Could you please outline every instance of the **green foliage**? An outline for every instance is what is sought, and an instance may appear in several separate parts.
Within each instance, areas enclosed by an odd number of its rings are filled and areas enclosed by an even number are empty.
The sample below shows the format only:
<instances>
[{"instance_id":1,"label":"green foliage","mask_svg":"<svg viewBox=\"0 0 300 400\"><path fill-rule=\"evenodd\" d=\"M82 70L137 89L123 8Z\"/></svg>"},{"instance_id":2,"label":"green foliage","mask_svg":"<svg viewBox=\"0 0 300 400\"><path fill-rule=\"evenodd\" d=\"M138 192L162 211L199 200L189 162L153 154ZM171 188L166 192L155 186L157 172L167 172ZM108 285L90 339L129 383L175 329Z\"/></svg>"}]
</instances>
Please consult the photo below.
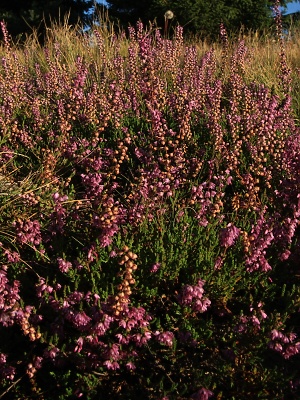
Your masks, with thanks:
<instances>
[{"instance_id":1,"label":"green foliage","mask_svg":"<svg viewBox=\"0 0 300 400\"><path fill-rule=\"evenodd\" d=\"M0 7L0 20L4 20L9 31L12 36L19 39L24 38L26 33L32 33L32 31L36 29L39 34L44 35L46 26L49 26L51 22L64 23L66 17L69 25L75 25L80 21L83 25L90 21L90 19L87 13L93 5L93 0L62 0L52 0L44 2L33 0L19 1L15 0L13 1L2 1Z\"/></svg>"},{"instance_id":2,"label":"green foliage","mask_svg":"<svg viewBox=\"0 0 300 400\"><path fill-rule=\"evenodd\" d=\"M168 24L184 26L186 34L188 32L204 38L210 38L214 39L218 37L220 24L223 23L229 33L237 33L242 28L245 30L255 30L262 31L268 29L272 23L272 11L273 1L241 0L206 0L166 1L158 0L144 1L108 0L110 15L119 19L125 27L128 23L133 24L139 19L146 23L155 19L160 27L164 27L166 23L164 19L164 15L167 10L171 10L174 14L174 18L168 22ZM282 5L286 5L290 1L281 1Z\"/></svg>"}]
</instances>

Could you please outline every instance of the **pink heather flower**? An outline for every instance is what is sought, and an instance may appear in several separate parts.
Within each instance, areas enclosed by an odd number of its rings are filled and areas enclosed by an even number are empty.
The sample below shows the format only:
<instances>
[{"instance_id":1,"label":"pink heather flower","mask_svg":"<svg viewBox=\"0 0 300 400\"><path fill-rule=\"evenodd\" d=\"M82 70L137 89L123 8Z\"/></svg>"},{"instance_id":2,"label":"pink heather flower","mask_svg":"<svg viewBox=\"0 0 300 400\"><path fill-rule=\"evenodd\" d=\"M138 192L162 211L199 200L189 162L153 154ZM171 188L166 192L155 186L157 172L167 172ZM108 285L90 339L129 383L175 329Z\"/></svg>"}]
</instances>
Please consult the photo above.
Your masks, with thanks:
<instances>
[{"instance_id":1,"label":"pink heather flower","mask_svg":"<svg viewBox=\"0 0 300 400\"><path fill-rule=\"evenodd\" d=\"M120 368L120 366L116 361L112 362L109 360L107 360L103 362L103 365L107 367L107 369L109 369L116 370Z\"/></svg>"},{"instance_id":2,"label":"pink heather flower","mask_svg":"<svg viewBox=\"0 0 300 400\"><path fill-rule=\"evenodd\" d=\"M69 304L75 304L80 302L84 296L85 295L81 292L75 291L69 295L67 299Z\"/></svg>"},{"instance_id":3,"label":"pink heather flower","mask_svg":"<svg viewBox=\"0 0 300 400\"><path fill-rule=\"evenodd\" d=\"M210 391L210 390L203 388L201 388L201 389L192 395L191 398L195 400L208 400L212 395L213 397L213 392Z\"/></svg>"},{"instance_id":4,"label":"pink heather flower","mask_svg":"<svg viewBox=\"0 0 300 400\"><path fill-rule=\"evenodd\" d=\"M58 266L61 272L66 273L67 273L70 268L72 268L72 266L71 262L66 261L61 258L59 258L57 259L58 263Z\"/></svg>"},{"instance_id":5,"label":"pink heather flower","mask_svg":"<svg viewBox=\"0 0 300 400\"><path fill-rule=\"evenodd\" d=\"M95 292L93 296L94 298L94 305L97 305L100 299L100 296L96 293Z\"/></svg>"},{"instance_id":6,"label":"pink heather flower","mask_svg":"<svg viewBox=\"0 0 300 400\"><path fill-rule=\"evenodd\" d=\"M82 391L81 393L80 390L81 389L76 389L74 393L74 394L77 398L81 398L83 395Z\"/></svg>"},{"instance_id":7,"label":"pink heather flower","mask_svg":"<svg viewBox=\"0 0 300 400\"><path fill-rule=\"evenodd\" d=\"M120 320L119 322L119 326L125 329L126 327L126 321L124 320Z\"/></svg>"},{"instance_id":8,"label":"pink heather flower","mask_svg":"<svg viewBox=\"0 0 300 400\"><path fill-rule=\"evenodd\" d=\"M92 244L89 249L88 252L87 257L88 261L92 262L93 261L98 258L98 254L95 249L95 244Z\"/></svg>"},{"instance_id":9,"label":"pink heather flower","mask_svg":"<svg viewBox=\"0 0 300 400\"><path fill-rule=\"evenodd\" d=\"M230 247L234 244L240 233L240 229L229 223L225 229L224 227L221 231L220 236L220 242L221 246L226 247Z\"/></svg>"},{"instance_id":10,"label":"pink heather flower","mask_svg":"<svg viewBox=\"0 0 300 400\"><path fill-rule=\"evenodd\" d=\"M83 265L81 264L80 263L78 260L75 260L74 263L75 268L78 270L79 270L83 269Z\"/></svg>"},{"instance_id":11,"label":"pink heather flower","mask_svg":"<svg viewBox=\"0 0 300 400\"><path fill-rule=\"evenodd\" d=\"M130 370L135 370L136 368L136 367L132 362L128 362L126 365L127 369Z\"/></svg>"},{"instance_id":12,"label":"pink heather flower","mask_svg":"<svg viewBox=\"0 0 300 400\"><path fill-rule=\"evenodd\" d=\"M108 352L108 357L111 359L116 360L120 359L120 348L119 344L114 343L111 347Z\"/></svg>"},{"instance_id":13,"label":"pink heather flower","mask_svg":"<svg viewBox=\"0 0 300 400\"><path fill-rule=\"evenodd\" d=\"M265 319L267 318L267 314L262 310L260 310L261 316L264 320Z\"/></svg>"},{"instance_id":14,"label":"pink heather flower","mask_svg":"<svg viewBox=\"0 0 300 400\"><path fill-rule=\"evenodd\" d=\"M4 353L0 353L0 367L3 363L3 366L6 362L6 355Z\"/></svg>"},{"instance_id":15,"label":"pink heather flower","mask_svg":"<svg viewBox=\"0 0 300 400\"><path fill-rule=\"evenodd\" d=\"M135 342L138 347L140 347L147 343L151 338L151 333L149 332L145 332L145 334L143 335L139 333L132 336L132 340Z\"/></svg>"},{"instance_id":16,"label":"pink heather flower","mask_svg":"<svg viewBox=\"0 0 300 400\"><path fill-rule=\"evenodd\" d=\"M298 343L287 346L283 354L283 357L286 359L288 359L293 356L299 353L300 347L300 342Z\"/></svg>"},{"instance_id":17,"label":"pink heather flower","mask_svg":"<svg viewBox=\"0 0 300 400\"><path fill-rule=\"evenodd\" d=\"M274 347L274 351L275 350L279 352L281 352L283 349L282 345L280 343L276 342L274 345L273 349Z\"/></svg>"},{"instance_id":18,"label":"pink heather flower","mask_svg":"<svg viewBox=\"0 0 300 400\"><path fill-rule=\"evenodd\" d=\"M99 336L100 336L104 335L107 329L105 328L103 323L101 322L99 322L94 328L95 333Z\"/></svg>"},{"instance_id":19,"label":"pink heather flower","mask_svg":"<svg viewBox=\"0 0 300 400\"><path fill-rule=\"evenodd\" d=\"M129 343L129 339L121 334L120 333L115 335L117 338L120 344L127 344Z\"/></svg>"},{"instance_id":20,"label":"pink heather flower","mask_svg":"<svg viewBox=\"0 0 300 400\"><path fill-rule=\"evenodd\" d=\"M271 336L271 340L268 345L269 347L270 348L280 353L286 359L288 359L293 356L299 353L300 351L300 342L294 342L297 337L296 333L291 333L287 335L285 335L281 332L277 331L279 330L274 329L273 331L272 329L270 336Z\"/></svg>"},{"instance_id":21,"label":"pink heather flower","mask_svg":"<svg viewBox=\"0 0 300 400\"><path fill-rule=\"evenodd\" d=\"M54 347L49 350L45 350L44 353L44 357L53 359L56 358L57 354L61 351L56 347Z\"/></svg>"},{"instance_id":22,"label":"pink heather flower","mask_svg":"<svg viewBox=\"0 0 300 400\"><path fill-rule=\"evenodd\" d=\"M153 264L150 270L151 273L155 273L160 269L161 265L160 263L157 263Z\"/></svg>"},{"instance_id":23,"label":"pink heather flower","mask_svg":"<svg viewBox=\"0 0 300 400\"><path fill-rule=\"evenodd\" d=\"M54 196L52 196L54 201L57 201L58 200L60 196L58 192L57 192L52 195Z\"/></svg>"},{"instance_id":24,"label":"pink heather flower","mask_svg":"<svg viewBox=\"0 0 300 400\"><path fill-rule=\"evenodd\" d=\"M282 333L275 329L274 328L271 332L271 339L273 340L277 339L281 339L283 335L282 334Z\"/></svg>"},{"instance_id":25,"label":"pink heather flower","mask_svg":"<svg viewBox=\"0 0 300 400\"><path fill-rule=\"evenodd\" d=\"M147 331L145 332L144 333L144 337L145 341L149 341L150 340L152 335L151 332Z\"/></svg>"},{"instance_id":26,"label":"pink heather flower","mask_svg":"<svg viewBox=\"0 0 300 400\"><path fill-rule=\"evenodd\" d=\"M113 321L113 317L110 316L106 314L103 315L103 319L100 323L99 321L94 328L95 333L100 336L105 334L105 332L109 329L110 325ZM124 320L125 324L125 328L126 326L126 322Z\"/></svg>"},{"instance_id":27,"label":"pink heather flower","mask_svg":"<svg viewBox=\"0 0 300 400\"><path fill-rule=\"evenodd\" d=\"M215 262L214 269L217 270L221 269L222 266L224 261L222 257L219 256L216 260Z\"/></svg>"},{"instance_id":28,"label":"pink heather flower","mask_svg":"<svg viewBox=\"0 0 300 400\"><path fill-rule=\"evenodd\" d=\"M286 250L281 254L279 258L280 258L281 261L285 261L290 257L291 253L291 251L287 249L288 250Z\"/></svg>"},{"instance_id":29,"label":"pink heather flower","mask_svg":"<svg viewBox=\"0 0 300 400\"><path fill-rule=\"evenodd\" d=\"M61 203L67 200L68 200L68 196L66 195L62 196L57 192L55 193L54 193L52 197L55 203L59 203L57 202Z\"/></svg>"},{"instance_id":30,"label":"pink heather flower","mask_svg":"<svg viewBox=\"0 0 300 400\"><path fill-rule=\"evenodd\" d=\"M0 319L2 323L7 326L4 324L12 322L12 318L8 318L8 314L6 317L5 311L10 310L14 307L16 303L20 298L19 294L19 290L20 282L15 280L11 286L9 283L9 281L6 275L6 271L0 270L0 310L5 312L0 314Z\"/></svg>"},{"instance_id":31,"label":"pink heather flower","mask_svg":"<svg viewBox=\"0 0 300 400\"><path fill-rule=\"evenodd\" d=\"M253 324L253 325L260 326L260 322L258 318L257 317L253 315L251 318L251 320Z\"/></svg>"},{"instance_id":32,"label":"pink heather flower","mask_svg":"<svg viewBox=\"0 0 300 400\"><path fill-rule=\"evenodd\" d=\"M48 293L49 294L53 292L53 287L46 285L44 278L40 278L40 280L39 284L36 285L36 289L37 295L38 297L42 297L44 293Z\"/></svg>"},{"instance_id":33,"label":"pink heather flower","mask_svg":"<svg viewBox=\"0 0 300 400\"><path fill-rule=\"evenodd\" d=\"M34 366L36 369L40 369L42 366L43 357L35 357L34 362L33 361Z\"/></svg>"},{"instance_id":34,"label":"pink heather flower","mask_svg":"<svg viewBox=\"0 0 300 400\"><path fill-rule=\"evenodd\" d=\"M157 336L157 340L162 344L166 345L166 346L170 347L173 345L174 335L172 332L168 331L160 333L157 331L156 333L155 331L155 336Z\"/></svg>"},{"instance_id":35,"label":"pink heather flower","mask_svg":"<svg viewBox=\"0 0 300 400\"><path fill-rule=\"evenodd\" d=\"M2 353L0 353L0 378L6 379L9 380L13 380L16 372L14 367L6 365L6 355Z\"/></svg>"},{"instance_id":36,"label":"pink heather flower","mask_svg":"<svg viewBox=\"0 0 300 400\"><path fill-rule=\"evenodd\" d=\"M131 319L127 321L127 328L129 331L137 325L138 323L136 320L132 319Z\"/></svg>"},{"instance_id":37,"label":"pink heather flower","mask_svg":"<svg viewBox=\"0 0 300 400\"><path fill-rule=\"evenodd\" d=\"M86 313L82 311L83 312L78 312L72 319L72 320L77 327L79 328L87 326L90 323L91 319Z\"/></svg>"},{"instance_id":38,"label":"pink heather flower","mask_svg":"<svg viewBox=\"0 0 300 400\"><path fill-rule=\"evenodd\" d=\"M16 237L17 241L21 244L28 244L26 243L33 245L33 246L38 245L42 242L42 240L39 221L35 220L33 221L29 220L27 221L23 221L19 220L19 221L13 223L13 225L16 229Z\"/></svg>"},{"instance_id":39,"label":"pink heather flower","mask_svg":"<svg viewBox=\"0 0 300 400\"><path fill-rule=\"evenodd\" d=\"M4 250L4 255L6 256L7 260L7 262L11 263L15 263L19 261L20 261L20 257L19 253L15 252L16 251L11 252L7 249Z\"/></svg>"},{"instance_id":40,"label":"pink heather flower","mask_svg":"<svg viewBox=\"0 0 300 400\"><path fill-rule=\"evenodd\" d=\"M193 311L198 312L205 312L212 302L208 299L203 297L204 291L203 286L205 282L199 279L197 285L191 286L193 285L185 285L178 296L178 300L180 305L191 307Z\"/></svg>"}]
</instances>

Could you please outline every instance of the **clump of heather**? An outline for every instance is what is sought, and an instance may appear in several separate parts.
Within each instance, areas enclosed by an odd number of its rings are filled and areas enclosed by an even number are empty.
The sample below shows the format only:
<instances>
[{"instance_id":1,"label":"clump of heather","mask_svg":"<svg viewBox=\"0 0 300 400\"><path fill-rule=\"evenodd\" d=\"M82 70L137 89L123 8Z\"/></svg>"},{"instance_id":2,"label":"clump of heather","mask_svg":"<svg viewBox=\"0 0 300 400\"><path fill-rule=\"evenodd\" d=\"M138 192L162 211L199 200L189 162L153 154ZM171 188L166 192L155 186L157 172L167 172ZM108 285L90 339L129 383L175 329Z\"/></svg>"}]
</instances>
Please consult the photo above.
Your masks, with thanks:
<instances>
[{"instance_id":1,"label":"clump of heather","mask_svg":"<svg viewBox=\"0 0 300 400\"><path fill-rule=\"evenodd\" d=\"M86 55L69 53L54 32L37 57L12 45L5 24L1 24L4 40L0 70L0 126L2 137L0 156L0 200L1 214L0 247L0 374L2 395L14 398L107 398L230 399L247 397L296 398L299 394L299 204L299 132L293 111L289 76L283 81L280 92L247 77L247 65L251 60L251 49L241 40L230 49L224 25L220 28L223 48L221 61L213 48L200 57L196 46L184 42L182 28L178 26L172 40L164 38L159 29L130 26L125 55L123 34L113 36L108 50L107 39L99 27L93 29L93 40L80 36L87 49ZM282 52L279 78L290 71Z\"/></svg>"},{"instance_id":2,"label":"clump of heather","mask_svg":"<svg viewBox=\"0 0 300 400\"><path fill-rule=\"evenodd\" d=\"M184 286L178 298L179 302L182 306L186 306L191 307L192 310L196 312L201 312L199 313L205 312L210 305L211 301L203 296L204 291L203 287L204 283L203 281L199 280L195 286L187 285Z\"/></svg>"}]
</instances>

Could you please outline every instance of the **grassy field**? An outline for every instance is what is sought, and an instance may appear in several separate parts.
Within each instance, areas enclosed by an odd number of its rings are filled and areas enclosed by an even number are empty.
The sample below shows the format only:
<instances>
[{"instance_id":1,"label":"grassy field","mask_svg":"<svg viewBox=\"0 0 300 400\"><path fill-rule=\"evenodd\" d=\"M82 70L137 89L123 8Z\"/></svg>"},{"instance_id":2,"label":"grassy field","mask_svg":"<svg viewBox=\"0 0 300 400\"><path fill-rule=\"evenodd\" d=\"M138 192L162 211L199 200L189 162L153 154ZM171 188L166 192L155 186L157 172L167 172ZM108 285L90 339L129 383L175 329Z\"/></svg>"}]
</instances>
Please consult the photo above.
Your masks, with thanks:
<instances>
[{"instance_id":1,"label":"grassy field","mask_svg":"<svg viewBox=\"0 0 300 400\"><path fill-rule=\"evenodd\" d=\"M96 26L87 34L66 25L51 28L43 46L32 36L22 45L14 45L2 23L3 40L0 49L0 219L0 399L196 399L241 400L249 397L257 399L300 399L300 298L299 239L300 195L299 72L300 64L299 35L296 29L285 39L267 33L261 37L253 32L230 40L222 28L218 44L183 38L182 28L178 27L170 39L157 28L138 25L115 35L110 24L103 28Z\"/></svg>"}]
</instances>

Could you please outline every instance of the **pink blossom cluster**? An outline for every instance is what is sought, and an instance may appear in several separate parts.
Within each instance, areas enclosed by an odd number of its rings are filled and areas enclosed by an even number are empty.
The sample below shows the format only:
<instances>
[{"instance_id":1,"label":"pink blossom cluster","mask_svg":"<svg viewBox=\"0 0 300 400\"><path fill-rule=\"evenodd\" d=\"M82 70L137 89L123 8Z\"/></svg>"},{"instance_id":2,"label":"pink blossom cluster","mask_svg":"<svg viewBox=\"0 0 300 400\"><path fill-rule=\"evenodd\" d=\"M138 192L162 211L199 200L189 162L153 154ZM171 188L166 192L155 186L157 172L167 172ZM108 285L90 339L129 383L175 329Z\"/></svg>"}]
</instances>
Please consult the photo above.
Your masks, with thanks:
<instances>
[{"instance_id":1,"label":"pink blossom cluster","mask_svg":"<svg viewBox=\"0 0 300 400\"><path fill-rule=\"evenodd\" d=\"M0 241L0 247L2 250L5 257L6 257L7 263L15 263L20 261L20 256L19 252L18 252L14 250L12 251L7 248L6 249Z\"/></svg>"},{"instance_id":2,"label":"pink blossom cluster","mask_svg":"<svg viewBox=\"0 0 300 400\"><path fill-rule=\"evenodd\" d=\"M224 216L222 213L223 199L225 194L224 191L225 187L231 183L232 179L231 175L229 170L225 170L225 174L213 175L213 162L210 163L210 174L212 175L209 180L203 182L198 186L193 186L191 190L191 196L190 203L197 211L196 217L200 226L207 226L209 222L209 217L214 217L218 216L220 222L223 220Z\"/></svg>"},{"instance_id":3,"label":"pink blossom cluster","mask_svg":"<svg viewBox=\"0 0 300 400\"><path fill-rule=\"evenodd\" d=\"M1 268L0 271L0 323L4 326L10 326L14 324L15 320L15 314L19 307L18 301L20 300L19 287L20 289L20 282L15 279L11 285L7 276L6 267L5 269Z\"/></svg>"},{"instance_id":4,"label":"pink blossom cluster","mask_svg":"<svg viewBox=\"0 0 300 400\"><path fill-rule=\"evenodd\" d=\"M199 279L196 285L186 285L182 288L180 293L178 297L179 304L186 307L190 307L193 311L202 313L206 311L212 302L207 298L203 296L204 294L204 287L205 281Z\"/></svg>"},{"instance_id":5,"label":"pink blossom cluster","mask_svg":"<svg viewBox=\"0 0 300 400\"><path fill-rule=\"evenodd\" d=\"M157 262L158 263L154 263L151 267L150 271L151 273L155 273L158 272L161 266L161 263Z\"/></svg>"},{"instance_id":6,"label":"pink blossom cluster","mask_svg":"<svg viewBox=\"0 0 300 400\"><path fill-rule=\"evenodd\" d=\"M225 229L224 227L221 231L220 236L220 243L222 247L229 247L233 246L240 234L240 229L233 225L234 224L229 223Z\"/></svg>"},{"instance_id":7,"label":"pink blossom cluster","mask_svg":"<svg viewBox=\"0 0 300 400\"><path fill-rule=\"evenodd\" d=\"M296 341L297 337L298 336L294 333L284 334L281 332L275 329L273 329L270 334L271 340L268 345L270 349L272 349L278 352L286 359L288 359L293 356L300 353L300 341Z\"/></svg>"},{"instance_id":8,"label":"pink blossom cluster","mask_svg":"<svg viewBox=\"0 0 300 400\"><path fill-rule=\"evenodd\" d=\"M51 222L49 227L49 231L50 231L52 235L60 234L64 233L64 229L66 221L67 216L67 212L66 208L63 207L63 203L68 200L68 196L66 195L61 195L57 192L55 192L52 197L54 201L54 211L51 213L50 218Z\"/></svg>"},{"instance_id":9,"label":"pink blossom cluster","mask_svg":"<svg viewBox=\"0 0 300 400\"><path fill-rule=\"evenodd\" d=\"M155 334L154 335L159 342L164 345L170 347L172 347L174 339L174 335L172 332L168 331L162 332L157 331L153 333Z\"/></svg>"},{"instance_id":10,"label":"pink blossom cluster","mask_svg":"<svg viewBox=\"0 0 300 400\"><path fill-rule=\"evenodd\" d=\"M267 318L268 317L264 310L262 308L262 303L260 302L254 307L255 306L250 306L250 311L251 315L242 315L240 318L240 323L235 327L235 331L239 332L240 333L246 333L251 329L253 329L255 333L256 331L261 329L261 322Z\"/></svg>"},{"instance_id":11,"label":"pink blossom cluster","mask_svg":"<svg viewBox=\"0 0 300 400\"><path fill-rule=\"evenodd\" d=\"M66 273L68 272L71 267L72 269L72 263L68 261L61 259L63 258L58 258L57 260L59 269L61 272Z\"/></svg>"},{"instance_id":12,"label":"pink blossom cluster","mask_svg":"<svg viewBox=\"0 0 300 400\"><path fill-rule=\"evenodd\" d=\"M211 391L205 388L201 388L196 392L193 395L192 393L191 399L196 400L207 400L212 397L213 397L214 393Z\"/></svg>"},{"instance_id":13,"label":"pink blossom cluster","mask_svg":"<svg viewBox=\"0 0 300 400\"><path fill-rule=\"evenodd\" d=\"M0 354L0 377L3 379L9 380L13 381L15 376L16 371L15 367L14 367L7 365L7 357L5 354L1 353Z\"/></svg>"},{"instance_id":14,"label":"pink blossom cluster","mask_svg":"<svg viewBox=\"0 0 300 400\"><path fill-rule=\"evenodd\" d=\"M106 302L100 301L99 295L75 291L70 293L62 302L56 299L60 292L61 286L54 287L50 286L42 279L37 286L37 293L40 298L43 298L44 304L49 304L54 311L63 318L64 324L52 324L52 333L56 332L62 340L66 333L66 321L80 334L73 347L69 349L70 354L76 354L89 355L91 365L97 366L102 365L109 369L119 369L123 363L129 369L134 369L135 367L133 360L137 357L137 349L146 345L154 335L151 331L149 325L152 318L148 315L143 307L132 307L126 304L123 308L122 312L118 316L114 314L110 298ZM58 357L60 353L59 347L53 346L44 352L43 357L59 361ZM158 341L170 346L171 334L156 332ZM111 335L115 338L110 345L106 343L107 339ZM86 304L83 310L78 309L79 304Z\"/></svg>"},{"instance_id":15,"label":"pink blossom cluster","mask_svg":"<svg viewBox=\"0 0 300 400\"><path fill-rule=\"evenodd\" d=\"M266 257L267 253L267 249L270 247L274 240L273 225L271 218L265 218L267 207L264 207L256 223L252 225L252 228L250 233L251 245L249 250L249 254L247 254L245 262L248 271L251 272L256 270L260 270L266 272L272 269Z\"/></svg>"},{"instance_id":16,"label":"pink blossom cluster","mask_svg":"<svg viewBox=\"0 0 300 400\"><path fill-rule=\"evenodd\" d=\"M34 221L29 220L25 221L19 220L13 223L14 228L15 226L16 233L16 237L17 241L21 244L29 244L35 246L39 245L42 241L40 224L38 220L32 220Z\"/></svg>"},{"instance_id":17,"label":"pink blossom cluster","mask_svg":"<svg viewBox=\"0 0 300 400\"><path fill-rule=\"evenodd\" d=\"M88 192L90 200L91 199L96 198L100 196L104 188L102 174L97 172L92 172L85 174L81 174L82 182L85 187L86 191Z\"/></svg>"}]
</instances>

